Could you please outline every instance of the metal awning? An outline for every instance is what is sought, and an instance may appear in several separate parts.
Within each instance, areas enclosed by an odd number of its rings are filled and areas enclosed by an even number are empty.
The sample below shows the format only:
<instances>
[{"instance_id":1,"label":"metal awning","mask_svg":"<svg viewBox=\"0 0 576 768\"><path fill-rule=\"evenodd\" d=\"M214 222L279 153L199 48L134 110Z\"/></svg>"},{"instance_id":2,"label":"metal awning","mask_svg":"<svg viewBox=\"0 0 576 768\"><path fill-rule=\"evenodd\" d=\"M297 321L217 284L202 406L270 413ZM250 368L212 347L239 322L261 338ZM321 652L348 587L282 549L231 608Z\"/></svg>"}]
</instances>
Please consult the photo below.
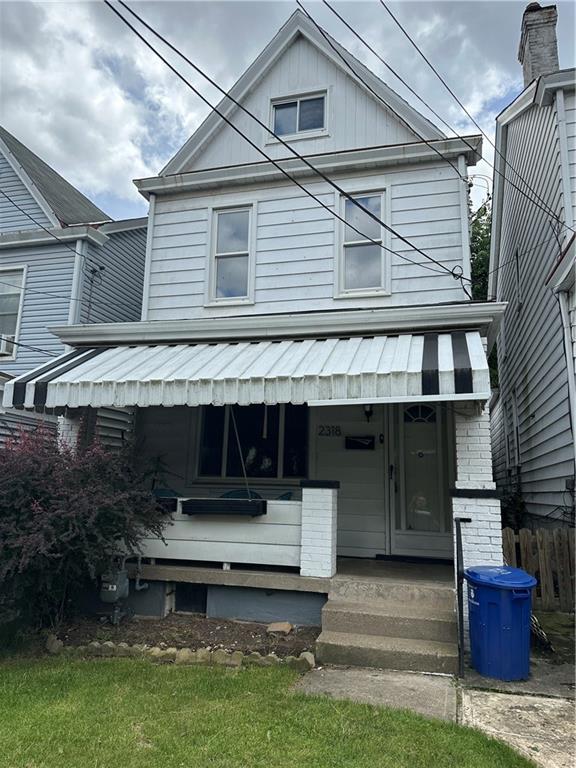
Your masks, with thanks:
<instances>
[{"instance_id":1,"label":"metal awning","mask_svg":"<svg viewBox=\"0 0 576 768\"><path fill-rule=\"evenodd\" d=\"M4 406L44 409L87 406L100 407L201 405L205 404L304 403L315 405L454 400L487 400L491 394L488 365L480 333L474 331L435 334L260 341L119 346L76 349L5 385Z\"/></svg>"}]
</instances>

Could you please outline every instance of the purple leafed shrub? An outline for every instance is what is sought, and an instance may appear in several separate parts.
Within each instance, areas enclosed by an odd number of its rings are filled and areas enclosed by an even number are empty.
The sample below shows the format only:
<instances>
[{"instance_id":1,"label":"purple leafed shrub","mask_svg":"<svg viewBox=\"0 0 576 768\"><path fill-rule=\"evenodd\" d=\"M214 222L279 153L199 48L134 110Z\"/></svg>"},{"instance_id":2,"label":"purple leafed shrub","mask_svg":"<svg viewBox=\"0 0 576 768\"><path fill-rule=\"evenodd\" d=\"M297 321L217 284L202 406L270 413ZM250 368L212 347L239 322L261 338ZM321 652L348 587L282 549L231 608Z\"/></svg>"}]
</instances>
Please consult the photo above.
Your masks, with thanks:
<instances>
[{"instance_id":1,"label":"purple leafed shrub","mask_svg":"<svg viewBox=\"0 0 576 768\"><path fill-rule=\"evenodd\" d=\"M0 448L0 618L18 615L21 621L34 625L57 623L70 608L75 593L107 568L119 552L138 552L140 543L145 536L161 536L165 519L149 489L150 483L131 446L114 453L97 443L74 450L58 444L56 438L47 431L38 430L34 433L23 432Z\"/></svg>"}]
</instances>

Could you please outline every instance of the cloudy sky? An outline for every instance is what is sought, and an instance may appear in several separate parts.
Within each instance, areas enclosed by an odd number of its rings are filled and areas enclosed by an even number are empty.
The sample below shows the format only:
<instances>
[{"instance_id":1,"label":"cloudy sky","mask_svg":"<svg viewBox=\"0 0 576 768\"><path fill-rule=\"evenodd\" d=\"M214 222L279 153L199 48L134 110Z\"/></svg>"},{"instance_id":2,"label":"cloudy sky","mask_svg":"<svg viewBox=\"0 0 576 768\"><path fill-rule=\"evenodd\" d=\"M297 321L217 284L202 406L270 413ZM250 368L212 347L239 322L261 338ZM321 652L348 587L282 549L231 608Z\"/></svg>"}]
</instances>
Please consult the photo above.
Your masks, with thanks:
<instances>
[{"instance_id":1,"label":"cloudy sky","mask_svg":"<svg viewBox=\"0 0 576 768\"><path fill-rule=\"evenodd\" d=\"M16 2L0 0L0 118L3 125L116 219L145 214L147 205L134 188L131 179L156 174L206 116L207 108L132 34L102 2ZM488 134L493 135L494 116L522 90L521 69L516 60L521 16L526 3L506 0L494 2L404 2L390 2L390 7ZM297 7L294 1L179 2L151 0L130 5L224 87L229 88ZM377 0L333 3L339 11L424 98L461 133L476 131L402 35ZM306 0L305 6L321 25L419 109L421 105L390 75L372 54L320 3ZM561 67L574 66L574 4L560 1L558 31ZM214 104L218 97L199 77L186 73ZM479 202L486 193L486 180L477 178L474 199ZM476 173L491 175L491 169L484 162ZM485 142L485 154L491 162L490 146Z\"/></svg>"}]
</instances>

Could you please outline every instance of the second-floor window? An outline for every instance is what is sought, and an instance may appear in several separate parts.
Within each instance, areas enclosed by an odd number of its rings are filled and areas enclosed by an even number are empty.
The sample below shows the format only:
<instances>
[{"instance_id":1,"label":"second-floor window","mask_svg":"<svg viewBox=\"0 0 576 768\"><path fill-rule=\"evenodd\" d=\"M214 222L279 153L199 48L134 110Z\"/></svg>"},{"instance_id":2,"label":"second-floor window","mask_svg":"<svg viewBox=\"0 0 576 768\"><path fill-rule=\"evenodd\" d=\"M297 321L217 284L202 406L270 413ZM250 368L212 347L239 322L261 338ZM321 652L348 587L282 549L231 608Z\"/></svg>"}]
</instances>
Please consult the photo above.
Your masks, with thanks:
<instances>
[{"instance_id":1,"label":"second-floor window","mask_svg":"<svg viewBox=\"0 0 576 768\"><path fill-rule=\"evenodd\" d=\"M287 136L303 133L321 131L326 128L325 111L326 94L316 94L303 97L284 100L273 103L273 132L279 136Z\"/></svg>"},{"instance_id":2,"label":"second-floor window","mask_svg":"<svg viewBox=\"0 0 576 768\"><path fill-rule=\"evenodd\" d=\"M383 242L382 226L373 217L382 220L383 212L383 192L355 195L354 199L359 206L347 199L344 200L344 216L346 223L342 240L340 293L384 291L386 287L386 271L387 263L385 250L381 247Z\"/></svg>"},{"instance_id":3,"label":"second-floor window","mask_svg":"<svg viewBox=\"0 0 576 768\"><path fill-rule=\"evenodd\" d=\"M22 296L23 279L24 273L23 268L14 270L0 270L0 357L14 355L14 343L16 339Z\"/></svg>"},{"instance_id":4,"label":"second-floor window","mask_svg":"<svg viewBox=\"0 0 576 768\"><path fill-rule=\"evenodd\" d=\"M214 211L214 255L212 299L219 300L249 298L250 288L250 257L251 207L232 209Z\"/></svg>"}]
</instances>

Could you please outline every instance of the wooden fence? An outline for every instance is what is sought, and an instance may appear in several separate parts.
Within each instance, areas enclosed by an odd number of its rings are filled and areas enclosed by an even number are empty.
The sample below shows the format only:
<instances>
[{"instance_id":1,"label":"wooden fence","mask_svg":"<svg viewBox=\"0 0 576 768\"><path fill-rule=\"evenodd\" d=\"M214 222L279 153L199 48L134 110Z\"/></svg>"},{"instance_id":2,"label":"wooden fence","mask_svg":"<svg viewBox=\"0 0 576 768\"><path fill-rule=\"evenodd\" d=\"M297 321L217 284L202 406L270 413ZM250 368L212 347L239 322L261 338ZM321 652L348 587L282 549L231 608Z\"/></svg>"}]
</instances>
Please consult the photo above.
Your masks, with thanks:
<instances>
[{"instance_id":1,"label":"wooden fence","mask_svg":"<svg viewBox=\"0 0 576 768\"><path fill-rule=\"evenodd\" d=\"M534 531L522 528L517 535L511 528L504 528L503 533L503 546L504 558L509 565L521 568L537 578L538 582L533 594L533 603L535 607L544 610L574 611L575 585L575 529L558 528L554 529L538 529Z\"/></svg>"}]
</instances>

